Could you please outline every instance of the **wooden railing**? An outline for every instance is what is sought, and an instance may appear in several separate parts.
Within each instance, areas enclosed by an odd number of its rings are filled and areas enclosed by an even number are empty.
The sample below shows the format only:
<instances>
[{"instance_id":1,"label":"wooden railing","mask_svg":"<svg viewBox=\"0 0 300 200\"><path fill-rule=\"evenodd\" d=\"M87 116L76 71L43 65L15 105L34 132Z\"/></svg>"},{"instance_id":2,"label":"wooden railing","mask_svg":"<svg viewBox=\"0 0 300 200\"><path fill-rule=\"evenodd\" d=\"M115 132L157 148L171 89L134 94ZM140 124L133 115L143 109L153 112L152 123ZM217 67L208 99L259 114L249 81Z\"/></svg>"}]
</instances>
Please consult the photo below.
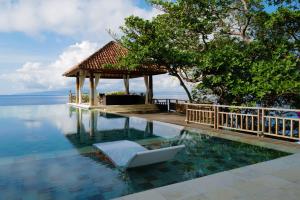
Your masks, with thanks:
<instances>
[{"instance_id":1,"label":"wooden railing","mask_svg":"<svg viewBox=\"0 0 300 200\"><path fill-rule=\"evenodd\" d=\"M171 99L160 99L156 98L152 100L152 103L157 105L164 106L165 106L165 110L169 112L172 111L181 112L185 112L185 104L189 102L188 100Z\"/></svg>"},{"instance_id":2,"label":"wooden railing","mask_svg":"<svg viewBox=\"0 0 300 200\"><path fill-rule=\"evenodd\" d=\"M300 115L299 117L300 110L294 109L284 109L272 108L252 107L230 106L221 105L200 104L186 104L186 122L191 123L202 124L212 126L216 129L220 128L240 131L254 133L261 136L266 135L283 138L286 138L294 140L300 140Z\"/></svg>"},{"instance_id":3,"label":"wooden railing","mask_svg":"<svg viewBox=\"0 0 300 200\"><path fill-rule=\"evenodd\" d=\"M76 94L72 93L69 93L69 101L68 99L69 103L76 103ZM88 103L89 101L89 93L82 93L82 103Z\"/></svg>"},{"instance_id":4,"label":"wooden railing","mask_svg":"<svg viewBox=\"0 0 300 200\"><path fill-rule=\"evenodd\" d=\"M267 108L263 108L262 111L262 125L261 130L264 135L268 135L285 138L294 139L300 140L300 116L296 117L294 113L300 113L300 110L285 109Z\"/></svg>"},{"instance_id":5,"label":"wooden railing","mask_svg":"<svg viewBox=\"0 0 300 200\"><path fill-rule=\"evenodd\" d=\"M214 125L215 113L214 107L212 105L200 104L186 104L186 121L188 122L200 124L209 125Z\"/></svg>"}]
</instances>

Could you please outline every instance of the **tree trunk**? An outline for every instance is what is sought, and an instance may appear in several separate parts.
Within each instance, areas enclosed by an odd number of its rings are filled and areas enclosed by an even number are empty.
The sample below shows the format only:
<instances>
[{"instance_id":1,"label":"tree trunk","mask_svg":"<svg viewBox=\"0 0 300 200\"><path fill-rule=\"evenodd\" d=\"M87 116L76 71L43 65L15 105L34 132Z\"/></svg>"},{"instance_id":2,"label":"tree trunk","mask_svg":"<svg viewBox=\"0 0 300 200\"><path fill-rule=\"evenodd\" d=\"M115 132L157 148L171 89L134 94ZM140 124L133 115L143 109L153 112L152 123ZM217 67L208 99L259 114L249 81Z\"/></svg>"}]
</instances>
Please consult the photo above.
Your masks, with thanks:
<instances>
[{"instance_id":1,"label":"tree trunk","mask_svg":"<svg viewBox=\"0 0 300 200\"><path fill-rule=\"evenodd\" d=\"M175 77L176 76L180 82L181 87L182 86L186 93L188 97L190 102L192 102L193 99L192 98L190 91L189 91L181 77L177 74L179 73L173 73Z\"/></svg>"}]
</instances>

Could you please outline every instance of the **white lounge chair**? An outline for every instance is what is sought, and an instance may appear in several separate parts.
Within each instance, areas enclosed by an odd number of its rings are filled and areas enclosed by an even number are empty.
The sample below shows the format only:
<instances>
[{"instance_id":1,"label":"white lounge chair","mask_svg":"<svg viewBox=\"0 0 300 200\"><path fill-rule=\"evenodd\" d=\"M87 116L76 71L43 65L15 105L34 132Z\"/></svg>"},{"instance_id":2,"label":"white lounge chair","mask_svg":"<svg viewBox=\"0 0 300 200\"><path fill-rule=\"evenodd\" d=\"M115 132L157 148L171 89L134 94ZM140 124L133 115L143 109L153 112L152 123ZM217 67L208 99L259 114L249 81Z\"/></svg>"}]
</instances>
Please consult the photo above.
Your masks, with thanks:
<instances>
[{"instance_id":1,"label":"white lounge chair","mask_svg":"<svg viewBox=\"0 0 300 200\"><path fill-rule=\"evenodd\" d=\"M116 166L124 168L131 168L148 165L152 164L166 161L172 159L179 151L185 147L184 145L181 145L152 150L149 150L138 144L134 142L126 140L119 141L111 142L99 143L92 145L97 148L110 159L112 163Z\"/></svg>"}]
</instances>

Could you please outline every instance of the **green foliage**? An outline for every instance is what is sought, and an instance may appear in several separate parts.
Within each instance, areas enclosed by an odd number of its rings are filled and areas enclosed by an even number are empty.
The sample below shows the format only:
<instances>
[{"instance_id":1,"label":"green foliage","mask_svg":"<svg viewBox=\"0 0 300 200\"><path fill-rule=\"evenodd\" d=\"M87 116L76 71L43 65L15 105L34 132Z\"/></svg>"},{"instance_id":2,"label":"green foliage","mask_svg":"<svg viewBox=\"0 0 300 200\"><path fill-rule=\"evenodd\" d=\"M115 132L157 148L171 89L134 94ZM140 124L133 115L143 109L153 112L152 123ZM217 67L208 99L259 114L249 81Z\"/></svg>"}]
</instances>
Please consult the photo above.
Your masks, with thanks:
<instances>
[{"instance_id":1,"label":"green foliage","mask_svg":"<svg viewBox=\"0 0 300 200\"><path fill-rule=\"evenodd\" d=\"M151 20L147 20L133 16L126 18L125 23L121 28L124 34L120 40L130 51L129 55L120 62L125 66L135 67L140 65L163 66L167 68L170 75L176 76L184 87L184 81L195 83L191 98L197 101L212 96L216 96L218 102L223 104L252 105L258 103L268 106L287 104L300 107L300 65L299 60L300 19L299 2L287 0L270 0L266 1L260 0L239 1L231 0L226 1L186 0L169 1L165 0L149 0L152 5L164 12ZM274 12L269 13L264 10L266 3L277 8Z\"/></svg>"},{"instance_id":2,"label":"green foliage","mask_svg":"<svg viewBox=\"0 0 300 200\"><path fill-rule=\"evenodd\" d=\"M114 92L109 92L104 95L108 95L106 96L110 95L125 95L127 94L123 91L112 91Z\"/></svg>"}]
</instances>

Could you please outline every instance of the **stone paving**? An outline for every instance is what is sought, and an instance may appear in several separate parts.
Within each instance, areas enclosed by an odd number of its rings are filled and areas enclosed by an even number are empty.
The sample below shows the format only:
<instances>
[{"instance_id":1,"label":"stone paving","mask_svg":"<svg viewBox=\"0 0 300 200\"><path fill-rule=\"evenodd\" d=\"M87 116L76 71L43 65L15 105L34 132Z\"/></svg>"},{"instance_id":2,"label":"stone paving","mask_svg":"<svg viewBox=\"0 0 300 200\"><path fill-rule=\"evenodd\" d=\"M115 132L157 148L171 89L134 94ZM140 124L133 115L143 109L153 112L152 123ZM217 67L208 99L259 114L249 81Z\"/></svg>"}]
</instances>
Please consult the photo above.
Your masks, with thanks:
<instances>
[{"instance_id":1,"label":"stone paving","mask_svg":"<svg viewBox=\"0 0 300 200\"><path fill-rule=\"evenodd\" d=\"M256 164L211 175L195 179L142 192L122 197L118 199L127 200L135 199L152 200L186 199L197 200L251 200L268 200L266 199L279 200L285 199L294 200L300 200L300 145L298 144L267 138L259 138L256 136L228 131L221 131L215 132L212 128L209 132L220 137L263 146L296 154L277 159ZM169 114L142 114L134 116L147 118L149 120L155 120L184 125L184 116ZM187 125L191 128L200 128L205 131L210 128L197 125Z\"/></svg>"}]
</instances>

